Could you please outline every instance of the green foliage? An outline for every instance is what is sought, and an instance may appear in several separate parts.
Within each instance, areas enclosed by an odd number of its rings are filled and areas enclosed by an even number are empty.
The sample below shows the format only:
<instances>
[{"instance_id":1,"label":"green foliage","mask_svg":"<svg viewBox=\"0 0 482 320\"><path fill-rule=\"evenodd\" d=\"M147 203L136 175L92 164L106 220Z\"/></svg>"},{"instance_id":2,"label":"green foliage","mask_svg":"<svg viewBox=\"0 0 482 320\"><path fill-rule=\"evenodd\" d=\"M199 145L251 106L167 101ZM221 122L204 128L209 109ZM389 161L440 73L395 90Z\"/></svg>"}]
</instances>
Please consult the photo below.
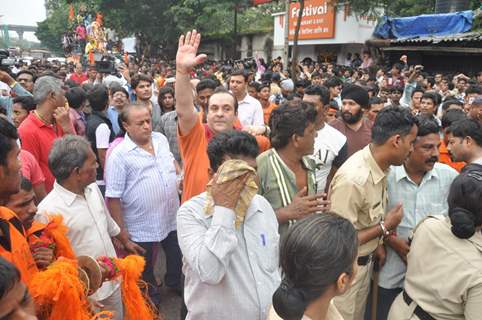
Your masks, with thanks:
<instances>
[{"instance_id":1,"label":"green foliage","mask_svg":"<svg viewBox=\"0 0 482 320\"><path fill-rule=\"evenodd\" d=\"M38 27L35 33L36 37L41 41L42 45L50 49L52 52L59 53L63 52L62 45L62 36L68 27L68 7L66 4L59 1L54 2L53 0L46 2L50 4L48 8L51 14L47 19L43 21L38 23Z\"/></svg>"},{"instance_id":2,"label":"green foliage","mask_svg":"<svg viewBox=\"0 0 482 320\"><path fill-rule=\"evenodd\" d=\"M136 35L141 42L141 46L145 49L145 53L155 53L159 48L164 55L172 57L175 52L178 36L183 32L195 28L208 37L216 37L231 42L234 31L234 20L235 6L238 10L238 22L237 31L241 33L271 31L273 27L273 19L271 14L282 9L277 2L250 8L250 0L127 0L72 0L76 8L81 4L85 4L92 11L99 11L103 13L105 26L114 30L119 37L124 37ZM61 37L67 26L67 20L69 8L66 0L46 0L46 7L50 13L47 19L39 24L38 37L49 48L57 51L61 49Z\"/></svg>"}]
</instances>

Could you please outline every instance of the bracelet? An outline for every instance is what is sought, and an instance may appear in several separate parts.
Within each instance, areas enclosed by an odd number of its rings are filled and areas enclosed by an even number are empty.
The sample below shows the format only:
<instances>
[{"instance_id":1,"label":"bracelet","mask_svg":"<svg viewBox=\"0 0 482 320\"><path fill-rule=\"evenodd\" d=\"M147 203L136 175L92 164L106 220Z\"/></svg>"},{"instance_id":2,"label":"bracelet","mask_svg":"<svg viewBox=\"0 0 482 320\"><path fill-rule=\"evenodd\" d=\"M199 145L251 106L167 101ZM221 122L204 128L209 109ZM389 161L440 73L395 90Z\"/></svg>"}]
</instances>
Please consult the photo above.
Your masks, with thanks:
<instances>
[{"instance_id":1,"label":"bracelet","mask_svg":"<svg viewBox=\"0 0 482 320\"><path fill-rule=\"evenodd\" d=\"M382 230L382 235L384 238L389 236L391 233L386 227L383 220L379 222L379 224Z\"/></svg>"},{"instance_id":2,"label":"bracelet","mask_svg":"<svg viewBox=\"0 0 482 320\"><path fill-rule=\"evenodd\" d=\"M17 81L12 81L14 82L10 83L9 87L13 89L17 83Z\"/></svg>"}]
</instances>

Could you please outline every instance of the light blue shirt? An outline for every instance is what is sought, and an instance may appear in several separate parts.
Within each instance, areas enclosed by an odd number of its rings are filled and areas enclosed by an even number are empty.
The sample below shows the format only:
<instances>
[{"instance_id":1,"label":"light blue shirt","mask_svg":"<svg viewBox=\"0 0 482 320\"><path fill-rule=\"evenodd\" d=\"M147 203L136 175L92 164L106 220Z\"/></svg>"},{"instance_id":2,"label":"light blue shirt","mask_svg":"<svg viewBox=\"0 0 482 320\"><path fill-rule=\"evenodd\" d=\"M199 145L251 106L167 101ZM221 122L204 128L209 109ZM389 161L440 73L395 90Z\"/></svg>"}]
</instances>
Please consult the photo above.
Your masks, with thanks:
<instances>
[{"instance_id":1,"label":"light blue shirt","mask_svg":"<svg viewBox=\"0 0 482 320\"><path fill-rule=\"evenodd\" d=\"M450 166L436 162L434 168L425 174L419 186L411 180L407 174L403 165L401 166L392 167L387 177L388 204L387 212L399 203L403 203L403 210L404 214L401 222L397 228L397 237L404 239L408 239L416 225L428 215L447 215L448 209L447 198L450 186L453 180L459 173ZM396 252L386 245L387 251L386 261L379 275L379 285L385 289L402 288L406 271L406 266Z\"/></svg>"},{"instance_id":2,"label":"light blue shirt","mask_svg":"<svg viewBox=\"0 0 482 320\"><path fill-rule=\"evenodd\" d=\"M127 134L122 142L114 148L107 161L105 178L106 182L106 197L113 198L120 198L123 210L124 223L133 241L140 242L159 242L166 238L170 232L176 230L176 213L179 207L179 197L176 182L176 172L173 156L169 149L169 145L165 136L156 132L152 132L152 140L155 156L149 153L135 144Z\"/></svg>"},{"instance_id":3,"label":"light blue shirt","mask_svg":"<svg viewBox=\"0 0 482 320\"><path fill-rule=\"evenodd\" d=\"M13 109L13 98L10 96L1 96L0 94L0 107L4 107L7 113L7 117L10 122L12 121ZM12 88L12 92L13 92L18 96L32 96L32 94L21 86L18 82Z\"/></svg>"},{"instance_id":4,"label":"light blue shirt","mask_svg":"<svg viewBox=\"0 0 482 320\"><path fill-rule=\"evenodd\" d=\"M115 107L113 106L109 106L107 110L107 118L111 121L113 132L114 130L115 135L119 134L120 130L120 128L118 122L119 113Z\"/></svg>"}]
</instances>

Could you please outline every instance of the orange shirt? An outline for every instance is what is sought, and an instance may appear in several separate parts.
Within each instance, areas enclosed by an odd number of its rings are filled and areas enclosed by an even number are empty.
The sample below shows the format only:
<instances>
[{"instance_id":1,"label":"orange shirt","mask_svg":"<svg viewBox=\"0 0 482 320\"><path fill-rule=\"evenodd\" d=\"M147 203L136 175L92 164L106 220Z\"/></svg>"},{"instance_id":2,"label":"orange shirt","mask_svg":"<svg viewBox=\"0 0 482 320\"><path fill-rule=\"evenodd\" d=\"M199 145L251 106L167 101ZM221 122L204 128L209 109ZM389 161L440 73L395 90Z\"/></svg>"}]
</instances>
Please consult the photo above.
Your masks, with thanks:
<instances>
[{"instance_id":1,"label":"orange shirt","mask_svg":"<svg viewBox=\"0 0 482 320\"><path fill-rule=\"evenodd\" d=\"M208 170L210 166L207 150L208 143L213 134L207 125L203 125L201 121L197 121L195 125L187 135L181 135L178 128L178 139L181 156L183 160L184 175L183 190L181 201L183 203L193 197L205 191L209 178ZM270 142L265 136L255 136L260 149L260 153L265 151L270 148Z\"/></svg>"},{"instance_id":2,"label":"orange shirt","mask_svg":"<svg viewBox=\"0 0 482 320\"><path fill-rule=\"evenodd\" d=\"M66 235L68 228L63 223L63 217L56 215L54 216L49 216L49 220L48 224L44 224L37 221L33 222L31 227L27 231L27 238L30 246L47 246L54 245L55 258L63 257L71 259L77 259L72 248L69 240Z\"/></svg>"},{"instance_id":3,"label":"orange shirt","mask_svg":"<svg viewBox=\"0 0 482 320\"><path fill-rule=\"evenodd\" d=\"M446 164L453 168L459 172L463 169L462 168L467 164L464 162L453 162L448 152L447 147L442 139L439 149L439 162Z\"/></svg>"},{"instance_id":4,"label":"orange shirt","mask_svg":"<svg viewBox=\"0 0 482 320\"><path fill-rule=\"evenodd\" d=\"M25 237L25 233L20 221L13 211L5 207L0 207L0 224L2 225L1 232L2 237L5 242L0 244L0 255L8 261L15 265L19 269L22 282L28 285L34 274L38 272L36 264L31 253L29 245Z\"/></svg>"},{"instance_id":5,"label":"orange shirt","mask_svg":"<svg viewBox=\"0 0 482 320\"><path fill-rule=\"evenodd\" d=\"M263 108L263 113L264 121L265 125L268 125L270 116L272 111L276 108L278 107L275 103L271 103L267 108Z\"/></svg>"}]
</instances>

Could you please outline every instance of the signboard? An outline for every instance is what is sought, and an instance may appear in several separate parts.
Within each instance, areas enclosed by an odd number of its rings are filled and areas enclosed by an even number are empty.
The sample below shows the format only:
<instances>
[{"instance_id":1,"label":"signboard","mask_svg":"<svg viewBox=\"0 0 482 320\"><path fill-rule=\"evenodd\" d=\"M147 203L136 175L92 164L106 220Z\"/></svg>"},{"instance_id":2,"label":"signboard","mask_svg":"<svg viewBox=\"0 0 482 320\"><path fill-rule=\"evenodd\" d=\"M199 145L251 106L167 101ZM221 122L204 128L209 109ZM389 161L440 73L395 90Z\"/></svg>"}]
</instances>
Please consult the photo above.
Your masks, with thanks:
<instances>
[{"instance_id":1,"label":"signboard","mask_svg":"<svg viewBox=\"0 0 482 320\"><path fill-rule=\"evenodd\" d=\"M335 16L336 14L334 6L330 4L330 0L306 0L302 15L301 24L298 40L325 39L335 38ZM300 13L300 6L299 1L295 3L291 3L289 11L289 39L290 41L294 40L294 36L298 17Z\"/></svg>"}]
</instances>

